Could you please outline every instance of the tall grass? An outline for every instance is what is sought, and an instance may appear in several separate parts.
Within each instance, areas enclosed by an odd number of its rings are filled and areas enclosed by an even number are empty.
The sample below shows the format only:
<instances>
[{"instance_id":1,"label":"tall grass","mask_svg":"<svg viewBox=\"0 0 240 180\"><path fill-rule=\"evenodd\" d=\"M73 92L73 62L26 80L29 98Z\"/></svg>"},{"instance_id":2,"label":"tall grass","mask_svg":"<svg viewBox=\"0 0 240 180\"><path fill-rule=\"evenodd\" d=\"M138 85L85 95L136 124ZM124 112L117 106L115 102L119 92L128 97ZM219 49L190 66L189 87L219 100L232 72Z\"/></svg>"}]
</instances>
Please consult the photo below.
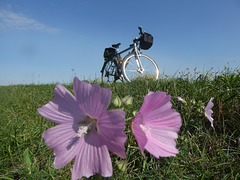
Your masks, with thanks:
<instances>
[{"instance_id":1,"label":"tall grass","mask_svg":"<svg viewBox=\"0 0 240 180\"><path fill-rule=\"evenodd\" d=\"M133 105L125 107L126 117L126 131L128 138L126 145L127 160L111 154L113 165L113 175L110 179L240 179L240 74L239 69L233 69L227 68L221 72L210 74L211 73L200 74L196 72L192 75L188 73L181 74L178 78L166 77L156 81L149 79L138 79L130 83L115 83L111 84L99 83L102 87L112 88L112 98L118 96L122 98L128 95L133 96ZM53 100L53 91L56 84L49 84L45 85L19 85L0 87L0 119L1 123L0 130L0 179L71 179L72 163L59 170L54 169L53 164L54 157L53 150L47 147L41 135L46 130L55 124L43 118L37 113L37 109L51 100ZM129 123L129 119L133 118L132 112L140 109L144 96L150 91L165 91L172 96L172 100L173 108L177 110L181 115L183 124L179 133L179 137L177 140L177 145L179 152L176 157L163 158L157 159L145 151L146 158L144 159L130 131ZM204 108L211 97L214 97L213 117L215 129L211 128L209 120L204 116L203 106ZM175 99L179 96L186 100L186 104L180 103ZM66 87L72 92L72 84L66 85ZM89 179L99 178L95 176ZM98 83L96 80L91 83ZM114 108L111 104L109 108Z\"/></svg>"}]
</instances>

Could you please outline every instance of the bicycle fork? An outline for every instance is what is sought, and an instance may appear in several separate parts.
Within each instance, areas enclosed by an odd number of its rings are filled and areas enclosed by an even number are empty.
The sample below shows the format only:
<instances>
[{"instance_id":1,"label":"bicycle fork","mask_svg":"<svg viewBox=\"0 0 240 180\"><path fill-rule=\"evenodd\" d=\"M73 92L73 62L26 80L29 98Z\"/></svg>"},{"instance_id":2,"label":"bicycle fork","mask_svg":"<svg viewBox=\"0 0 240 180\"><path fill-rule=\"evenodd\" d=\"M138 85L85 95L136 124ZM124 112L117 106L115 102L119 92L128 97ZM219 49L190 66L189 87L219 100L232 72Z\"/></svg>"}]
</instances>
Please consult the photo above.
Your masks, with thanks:
<instances>
[{"instance_id":1,"label":"bicycle fork","mask_svg":"<svg viewBox=\"0 0 240 180\"><path fill-rule=\"evenodd\" d=\"M138 72L142 74L144 73L144 69L140 60L139 53L140 55L140 53L136 46L135 47L135 58L137 65L137 69L138 67L137 72Z\"/></svg>"}]
</instances>

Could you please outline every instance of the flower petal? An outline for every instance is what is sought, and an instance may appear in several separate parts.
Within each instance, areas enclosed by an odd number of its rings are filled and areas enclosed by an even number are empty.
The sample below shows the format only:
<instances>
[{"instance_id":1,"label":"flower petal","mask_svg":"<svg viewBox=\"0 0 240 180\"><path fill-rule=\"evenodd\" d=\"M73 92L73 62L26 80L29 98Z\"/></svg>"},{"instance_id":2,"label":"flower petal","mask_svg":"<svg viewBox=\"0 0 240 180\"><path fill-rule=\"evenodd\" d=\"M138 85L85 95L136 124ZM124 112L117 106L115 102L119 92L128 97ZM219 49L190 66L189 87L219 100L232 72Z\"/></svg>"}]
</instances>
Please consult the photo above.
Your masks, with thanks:
<instances>
[{"instance_id":1,"label":"flower petal","mask_svg":"<svg viewBox=\"0 0 240 180\"><path fill-rule=\"evenodd\" d=\"M54 167L57 169L61 168L68 164L76 155L78 152L80 139L76 136L76 133L73 128L72 125L61 124L53 127L49 129L42 134L43 139L44 138L46 143L50 148L54 149L55 160L54 161Z\"/></svg>"},{"instance_id":2,"label":"flower petal","mask_svg":"<svg viewBox=\"0 0 240 180\"><path fill-rule=\"evenodd\" d=\"M157 127L153 125L149 127L152 129L150 131L151 135L146 137L148 140L145 148L146 148L147 151L153 155L158 158L161 157L165 157L174 156L178 153L178 149L176 149L176 143L174 139L175 139L178 137L176 129L173 127L165 128L167 127L161 128Z\"/></svg>"},{"instance_id":3,"label":"flower petal","mask_svg":"<svg viewBox=\"0 0 240 180\"><path fill-rule=\"evenodd\" d=\"M153 117L145 116L150 119L147 120L149 121L143 121L146 123L151 123L149 124L159 127L157 126L164 127L175 127L178 132L182 124L181 119L181 118L180 114L173 109L169 109L164 112L161 111L157 112L158 111L151 112L152 116Z\"/></svg>"},{"instance_id":4,"label":"flower petal","mask_svg":"<svg viewBox=\"0 0 240 180\"><path fill-rule=\"evenodd\" d=\"M160 91L153 93L154 92L150 92L145 96L143 104L139 112L143 113L142 114L151 116L152 114L148 112L156 111L155 110L161 111L159 110L164 111L170 109L172 105L169 102L171 98L171 96L166 94L165 92L161 92ZM148 118L144 119L147 120L148 120Z\"/></svg>"},{"instance_id":5,"label":"flower petal","mask_svg":"<svg viewBox=\"0 0 240 180\"><path fill-rule=\"evenodd\" d=\"M87 178L97 173L104 177L108 177L112 176L112 165L109 153L106 145L103 145L103 144L97 134L93 131L91 131L88 135L84 137L84 141L81 141L81 148L78 149L78 153L76 156L75 161L73 166L72 179L79 179L83 176L87 177Z\"/></svg>"},{"instance_id":6,"label":"flower petal","mask_svg":"<svg viewBox=\"0 0 240 180\"><path fill-rule=\"evenodd\" d=\"M144 150L147 143L147 139L146 135L140 126L141 125L141 121L139 121L137 120L141 118L140 115L141 114L137 115L132 123L132 131L134 135L139 147L141 152L145 159Z\"/></svg>"},{"instance_id":7,"label":"flower petal","mask_svg":"<svg viewBox=\"0 0 240 180\"><path fill-rule=\"evenodd\" d=\"M125 123L125 112L124 112L120 110L109 110L101 115L98 120L97 125L98 129L98 133L100 137L102 142L107 145L108 149L114 153L124 158L126 158L125 149L125 141L127 140L127 136L126 135L123 131L125 128L124 121Z\"/></svg>"},{"instance_id":8,"label":"flower petal","mask_svg":"<svg viewBox=\"0 0 240 180\"><path fill-rule=\"evenodd\" d=\"M60 123L67 123L80 122L84 120L84 118L79 108L78 107L75 97L63 86L59 84L57 84L54 90L54 100L48 103L40 108L38 108L38 113L45 118L53 122Z\"/></svg>"},{"instance_id":9,"label":"flower petal","mask_svg":"<svg viewBox=\"0 0 240 180\"><path fill-rule=\"evenodd\" d=\"M148 140L148 142L145 147L146 150L151 154L157 158L162 157L167 157L174 156L178 153L178 149L171 150L170 151L168 146L163 146L165 145L160 142L156 141L152 139L150 140Z\"/></svg>"},{"instance_id":10,"label":"flower petal","mask_svg":"<svg viewBox=\"0 0 240 180\"><path fill-rule=\"evenodd\" d=\"M205 108L205 116L207 117L210 122L212 127L214 128L213 124L213 120L215 120L211 117L213 112L211 109L214 105L212 101L213 101L214 98L212 97Z\"/></svg>"},{"instance_id":11,"label":"flower petal","mask_svg":"<svg viewBox=\"0 0 240 180\"><path fill-rule=\"evenodd\" d=\"M90 85L92 84L82 81L81 81L76 77L75 76L73 84L74 92L76 98L79 106L86 114L91 116L93 118L98 118L98 117L102 112L106 111L110 101L111 97L111 90L109 89L105 89L101 88L98 84Z\"/></svg>"},{"instance_id":12,"label":"flower petal","mask_svg":"<svg viewBox=\"0 0 240 180\"><path fill-rule=\"evenodd\" d=\"M214 98L212 98L214 97L210 98L210 100L207 105L205 109L206 111L210 109L214 106L213 102L212 102Z\"/></svg>"}]
</instances>

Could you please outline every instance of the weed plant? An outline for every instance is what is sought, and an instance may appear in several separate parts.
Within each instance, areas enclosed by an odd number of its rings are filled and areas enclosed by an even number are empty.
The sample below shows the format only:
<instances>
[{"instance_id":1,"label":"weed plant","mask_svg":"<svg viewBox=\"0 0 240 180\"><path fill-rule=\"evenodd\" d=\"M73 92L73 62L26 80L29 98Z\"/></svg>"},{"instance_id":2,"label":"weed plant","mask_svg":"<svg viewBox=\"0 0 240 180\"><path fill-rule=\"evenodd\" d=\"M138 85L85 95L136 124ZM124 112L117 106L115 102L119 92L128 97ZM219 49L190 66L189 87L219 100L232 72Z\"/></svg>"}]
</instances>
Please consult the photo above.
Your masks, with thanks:
<instances>
[{"instance_id":1,"label":"weed plant","mask_svg":"<svg viewBox=\"0 0 240 180\"><path fill-rule=\"evenodd\" d=\"M101 83L95 80L91 83L98 83L103 87L112 89L112 99L118 96L122 98L128 95L133 96L133 104L123 108L126 113L126 133L128 137L126 144L126 149L127 159L123 159L111 154L113 165L113 176L107 179L240 179L240 74L239 69L234 69L226 68L222 71L217 73L207 73L201 74L195 70L193 75L187 72L180 74L178 78L167 76L156 81L149 79L137 79L130 83L115 83L111 84ZM55 124L43 118L37 113L37 109L53 99L55 84L47 84L45 85L16 85L0 87L0 119L1 123L0 130L0 179L71 179L72 162L63 168L58 170L54 168L53 163L54 159L53 150L47 147L41 135L47 129L55 125ZM143 158L130 129L130 120L134 117L132 112L140 110L144 97L149 91L164 91L173 97L171 100L174 108L181 114L182 120L182 124L177 141L177 146L180 152L175 157L163 158L157 159L145 151L146 159ZM214 119L214 130L210 125L210 123L204 115L204 108L211 97L214 97L213 117ZM182 103L175 100L178 96L182 97L187 103ZM72 92L72 84L65 85ZM109 109L115 108L111 103ZM101 178L96 176L89 179Z\"/></svg>"}]
</instances>

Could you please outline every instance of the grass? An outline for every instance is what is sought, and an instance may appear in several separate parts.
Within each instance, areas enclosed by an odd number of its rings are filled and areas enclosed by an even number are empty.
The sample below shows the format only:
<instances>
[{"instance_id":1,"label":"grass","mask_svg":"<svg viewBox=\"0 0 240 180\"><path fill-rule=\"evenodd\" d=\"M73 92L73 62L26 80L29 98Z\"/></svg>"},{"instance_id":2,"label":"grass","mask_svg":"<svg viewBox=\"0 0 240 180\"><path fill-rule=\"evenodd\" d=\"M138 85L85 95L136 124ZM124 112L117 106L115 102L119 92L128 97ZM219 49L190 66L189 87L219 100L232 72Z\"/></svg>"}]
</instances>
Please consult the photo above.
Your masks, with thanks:
<instances>
[{"instance_id":1,"label":"grass","mask_svg":"<svg viewBox=\"0 0 240 180\"><path fill-rule=\"evenodd\" d=\"M173 108L177 110L181 115L183 124L179 133L179 137L177 140L177 145L179 152L176 157L163 158L157 159L145 151L146 159L142 156L134 138L131 134L129 125L129 121L126 121L126 133L128 137L126 144L126 149L127 159L123 159L115 155L111 154L113 165L113 175L110 179L240 179L240 74L239 69L235 69L225 68L222 72L210 74L210 73L201 74L195 71L192 75L186 72L180 74L179 78L166 77L156 81L149 79L138 79L130 83L115 83L111 84L99 83L102 87L112 88L112 98L118 96L122 98L128 95L133 96L133 104L124 108L126 115L126 119L131 119L133 111L138 111L142 104L144 96L150 91L165 91L172 96L172 100ZM72 162L63 168L58 170L54 169L53 164L54 157L53 150L47 147L41 135L46 130L55 124L43 118L37 113L37 109L51 100L53 100L53 91L56 84L48 84L44 85L17 85L0 87L0 117L1 121L0 132L0 179L71 179ZM213 117L215 129L211 128L210 123L203 114L203 110L210 98L214 97ZM175 101L179 95L186 100L187 104ZM67 83L66 87L72 92L72 85ZM89 179L101 178L95 176ZM98 83L96 80L91 83ZM112 103L109 108L113 108Z\"/></svg>"}]
</instances>

